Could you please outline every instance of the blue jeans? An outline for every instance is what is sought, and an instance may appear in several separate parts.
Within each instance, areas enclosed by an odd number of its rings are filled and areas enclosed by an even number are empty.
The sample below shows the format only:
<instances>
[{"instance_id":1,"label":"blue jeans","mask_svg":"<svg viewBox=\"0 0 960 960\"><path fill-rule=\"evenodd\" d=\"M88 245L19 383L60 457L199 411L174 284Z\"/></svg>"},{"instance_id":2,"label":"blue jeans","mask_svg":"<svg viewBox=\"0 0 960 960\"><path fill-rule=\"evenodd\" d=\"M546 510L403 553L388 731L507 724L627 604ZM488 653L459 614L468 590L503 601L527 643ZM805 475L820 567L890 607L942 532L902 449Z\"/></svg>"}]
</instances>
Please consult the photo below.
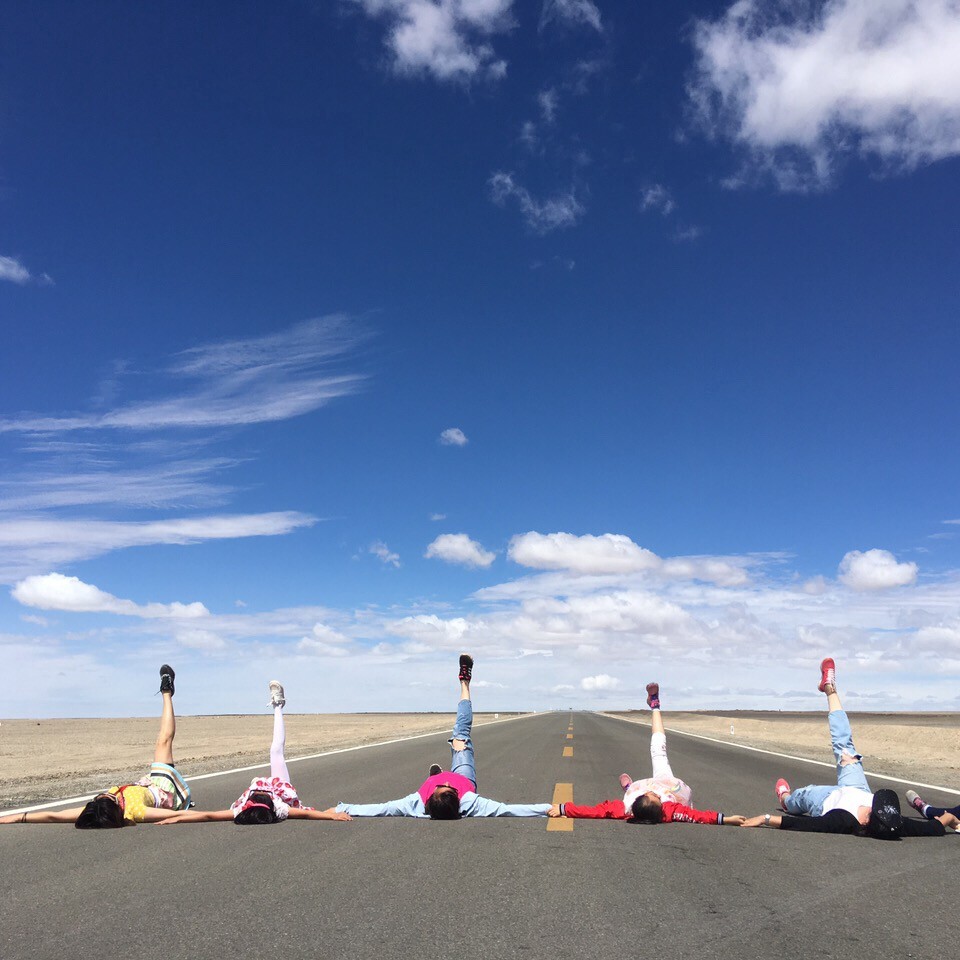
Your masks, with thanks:
<instances>
[{"instance_id":1,"label":"blue jeans","mask_svg":"<svg viewBox=\"0 0 960 960\"><path fill-rule=\"evenodd\" d=\"M465 699L458 702L457 715L451 737L448 741L451 745L451 772L459 774L473 782L475 789L477 782L475 764L474 749L471 736L473 717L472 704L470 700ZM453 740L465 740L465 747L461 751L453 748Z\"/></svg>"},{"instance_id":2,"label":"blue jeans","mask_svg":"<svg viewBox=\"0 0 960 960\"><path fill-rule=\"evenodd\" d=\"M828 719L832 746L837 762L837 786L842 787L855 787L869 792L870 788L864 773L860 756L856 751L852 738L852 732L846 711L838 710L829 712ZM809 785L792 792L785 802L784 807L789 814L800 815L821 816L824 801L837 787L828 785ZM856 757L856 761L842 764L843 755Z\"/></svg>"}]
</instances>

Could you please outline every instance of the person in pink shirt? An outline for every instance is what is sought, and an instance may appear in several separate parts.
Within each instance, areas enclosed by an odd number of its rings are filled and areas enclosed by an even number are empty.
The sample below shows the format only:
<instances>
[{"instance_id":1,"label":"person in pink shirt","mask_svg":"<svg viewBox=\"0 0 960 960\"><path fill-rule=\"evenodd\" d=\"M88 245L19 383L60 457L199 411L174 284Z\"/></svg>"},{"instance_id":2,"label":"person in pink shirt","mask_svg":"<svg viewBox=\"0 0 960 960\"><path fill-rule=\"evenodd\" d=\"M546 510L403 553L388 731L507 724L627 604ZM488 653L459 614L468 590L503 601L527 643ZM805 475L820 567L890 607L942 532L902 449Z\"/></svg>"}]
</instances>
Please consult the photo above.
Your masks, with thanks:
<instances>
[{"instance_id":1,"label":"person in pink shirt","mask_svg":"<svg viewBox=\"0 0 960 960\"><path fill-rule=\"evenodd\" d=\"M461 654L459 661L460 698L451 738L451 771L443 771L438 764L431 765L428 777L415 792L393 801L369 804L339 803L335 810L356 817L388 817L397 816L449 820L471 817L542 817L547 815L550 804L506 804L477 795L477 778L473 744L471 736L473 717L470 687L474 659L467 654Z\"/></svg>"}]
</instances>

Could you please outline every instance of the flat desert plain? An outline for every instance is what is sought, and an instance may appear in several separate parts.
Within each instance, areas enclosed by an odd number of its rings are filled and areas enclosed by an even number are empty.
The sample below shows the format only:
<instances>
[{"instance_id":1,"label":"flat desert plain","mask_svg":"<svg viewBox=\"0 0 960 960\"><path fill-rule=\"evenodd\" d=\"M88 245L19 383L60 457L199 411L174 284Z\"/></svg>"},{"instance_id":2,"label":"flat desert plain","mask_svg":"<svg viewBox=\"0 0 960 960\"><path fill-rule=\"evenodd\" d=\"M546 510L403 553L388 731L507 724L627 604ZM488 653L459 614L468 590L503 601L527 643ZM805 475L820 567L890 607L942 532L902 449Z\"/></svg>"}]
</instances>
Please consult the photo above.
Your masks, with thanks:
<instances>
[{"instance_id":1,"label":"flat desert plain","mask_svg":"<svg viewBox=\"0 0 960 960\"><path fill-rule=\"evenodd\" d=\"M5 720L0 721L0 808L8 809L96 792L105 786L138 779L150 764L158 723L156 718L101 719ZM867 772L886 774L919 783L932 783L960 790L960 713L895 714L850 713L857 747L864 755ZM723 713L693 712L664 713L667 728L832 763L825 713L732 711ZM267 762L273 719L268 715L246 716L189 716L179 718L174 752L178 768L187 776ZM453 714L287 714L287 757L303 756L424 733L449 735ZM645 762L647 729L638 725L637 762ZM630 711L611 715L648 722L648 711ZM810 767L810 781L830 781L829 771ZM476 714L477 727L495 719L494 713ZM519 714L500 713L499 720Z\"/></svg>"},{"instance_id":2,"label":"flat desert plain","mask_svg":"<svg viewBox=\"0 0 960 960\"><path fill-rule=\"evenodd\" d=\"M863 755L865 771L960 790L960 713L887 713L849 712L856 748ZM664 713L663 718L668 731L675 730L820 761L834 763L825 712L732 711L723 713L701 712ZM649 721L648 711L631 711L609 714L633 720ZM810 782L831 782L830 773L810 767Z\"/></svg>"},{"instance_id":3,"label":"flat desert plain","mask_svg":"<svg viewBox=\"0 0 960 960\"><path fill-rule=\"evenodd\" d=\"M0 720L0 810L88 794L114 784L134 781L148 772L159 724L158 718L123 718L115 719L90 719ZM273 721L272 714L259 715L197 716L178 717L174 753L176 766L185 777L261 763L268 765ZM286 756L292 758L431 732L448 736L454 720L454 714L285 714ZM475 728L496 718L493 713L476 713L474 721ZM501 720L518 714L496 714Z\"/></svg>"}]
</instances>

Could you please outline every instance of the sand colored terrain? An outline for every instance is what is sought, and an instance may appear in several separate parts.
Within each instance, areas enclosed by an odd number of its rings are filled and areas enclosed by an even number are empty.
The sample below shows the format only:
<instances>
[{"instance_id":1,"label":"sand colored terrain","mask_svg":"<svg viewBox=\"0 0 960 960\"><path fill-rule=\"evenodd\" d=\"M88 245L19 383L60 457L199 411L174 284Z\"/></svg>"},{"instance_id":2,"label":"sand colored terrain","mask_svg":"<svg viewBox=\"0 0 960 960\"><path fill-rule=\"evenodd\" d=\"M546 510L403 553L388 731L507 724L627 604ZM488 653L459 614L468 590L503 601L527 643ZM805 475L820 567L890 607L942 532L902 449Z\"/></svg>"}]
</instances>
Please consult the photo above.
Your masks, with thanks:
<instances>
[{"instance_id":1,"label":"sand colored terrain","mask_svg":"<svg viewBox=\"0 0 960 960\"><path fill-rule=\"evenodd\" d=\"M149 766L158 725L156 718L110 719L3 720L0 726L0 807L6 809L90 793L109 785L137 779ZM960 714L850 714L858 749L865 755L865 769L919 783L933 783L960 790ZM722 713L664 713L667 728L832 763L824 713L742 712ZM188 776L267 762L273 719L268 715L179 718L175 750L176 764ZM296 757L424 733L448 734L454 714L287 714L287 757ZM830 782L830 771L810 767L810 782ZM611 715L642 721L650 719L646 710ZM495 719L493 714L476 714L477 726Z\"/></svg>"},{"instance_id":2,"label":"sand colored terrain","mask_svg":"<svg viewBox=\"0 0 960 960\"><path fill-rule=\"evenodd\" d=\"M93 793L109 785L133 781L145 774L151 761L159 723L155 718L104 719L3 720L0 724L0 810ZM269 762L273 715L248 716L191 716L178 718L174 754L177 767L187 776ZM291 758L430 732L449 736L454 714L286 714L286 756ZM475 727L495 719L493 714L477 713Z\"/></svg>"},{"instance_id":3,"label":"sand colored terrain","mask_svg":"<svg viewBox=\"0 0 960 960\"><path fill-rule=\"evenodd\" d=\"M960 790L960 713L892 714L850 712L850 720L857 749L864 757L864 766L867 771L901 778L918 783L929 783ZM664 712L664 721L667 728L811 759L834 763L825 713L807 713L734 711L729 713L683 712ZM810 767L810 782L831 782L831 771ZM644 710L610 714L647 722L650 714Z\"/></svg>"}]
</instances>

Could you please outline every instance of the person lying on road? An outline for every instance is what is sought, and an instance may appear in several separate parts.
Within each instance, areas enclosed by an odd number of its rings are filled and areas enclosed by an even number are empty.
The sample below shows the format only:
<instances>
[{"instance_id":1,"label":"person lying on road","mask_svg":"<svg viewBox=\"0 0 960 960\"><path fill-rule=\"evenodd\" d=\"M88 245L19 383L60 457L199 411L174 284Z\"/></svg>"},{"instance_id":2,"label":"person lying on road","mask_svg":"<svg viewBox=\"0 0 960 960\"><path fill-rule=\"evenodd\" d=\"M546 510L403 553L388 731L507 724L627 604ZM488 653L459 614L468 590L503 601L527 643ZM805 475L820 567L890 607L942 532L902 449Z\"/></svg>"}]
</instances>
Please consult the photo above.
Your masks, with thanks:
<instances>
[{"instance_id":1,"label":"person lying on road","mask_svg":"<svg viewBox=\"0 0 960 960\"><path fill-rule=\"evenodd\" d=\"M451 771L443 772L438 764L432 764L428 777L415 792L394 801L370 804L338 803L336 810L357 817L385 817L396 816L450 820L465 817L541 817L547 815L551 804L509 804L497 802L478 795L474 750L471 736L473 717L470 694L473 660L468 654L461 654L459 675L460 693L456 719L449 742L451 747Z\"/></svg>"},{"instance_id":2,"label":"person lying on road","mask_svg":"<svg viewBox=\"0 0 960 960\"><path fill-rule=\"evenodd\" d=\"M165 824L230 821L240 825L253 825L272 824L288 819L333 820L349 821L351 816L331 810L318 811L302 804L291 782L285 759L285 729L283 711L286 701L283 687L277 680L269 682L270 704L274 711L274 726L270 757L270 778L254 778L249 787L227 810L204 811L199 810L180 813L163 821Z\"/></svg>"},{"instance_id":3,"label":"person lying on road","mask_svg":"<svg viewBox=\"0 0 960 960\"><path fill-rule=\"evenodd\" d=\"M666 741L661 712L658 683L649 683L647 687L647 703L651 710L651 734L650 749L652 764L652 777L635 781L626 773L620 775L620 783L625 792L622 800L606 800L594 806L582 806L571 803L555 804L550 807L549 816L553 817L618 819L638 823L656 824L674 822L691 822L707 824L740 826L745 818L739 815L724 815L718 811L698 810L691 807L692 791L688 784L674 776L667 756Z\"/></svg>"},{"instance_id":4,"label":"person lying on road","mask_svg":"<svg viewBox=\"0 0 960 960\"><path fill-rule=\"evenodd\" d=\"M173 748L176 726L173 703L175 672L168 664L160 666L160 692L162 696L162 709L159 734L155 746L154 760L147 775L136 782L112 787L97 795L84 806L56 811L38 811L12 815L0 818L0 824L21 823L73 823L78 829L118 828L143 822L153 822L165 819L192 805L190 789L174 765Z\"/></svg>"},{"instance_id":5,"label":"person lying on road","mask_svg":"<svg viewBox=\"0 0 960 960\"><path fill-rule=\"evenodd\" d=\"M890 840L914 836L943 836L947 827L956 827L960 821L947 811L930 823L903 818L897 793L887 788L872 793L862 766L862 756L856 752L849 720L836 689L835 661L827 657L821 664L821 677L818 689L828 697L828 722L833 750L837 765L837 786L812 784L793 791L783 777L776 782L775 793L785 815L766 814L749 818L743 827L774 827L779 829L829 833L844 833Z\"/></svg>"}]
</instances>

